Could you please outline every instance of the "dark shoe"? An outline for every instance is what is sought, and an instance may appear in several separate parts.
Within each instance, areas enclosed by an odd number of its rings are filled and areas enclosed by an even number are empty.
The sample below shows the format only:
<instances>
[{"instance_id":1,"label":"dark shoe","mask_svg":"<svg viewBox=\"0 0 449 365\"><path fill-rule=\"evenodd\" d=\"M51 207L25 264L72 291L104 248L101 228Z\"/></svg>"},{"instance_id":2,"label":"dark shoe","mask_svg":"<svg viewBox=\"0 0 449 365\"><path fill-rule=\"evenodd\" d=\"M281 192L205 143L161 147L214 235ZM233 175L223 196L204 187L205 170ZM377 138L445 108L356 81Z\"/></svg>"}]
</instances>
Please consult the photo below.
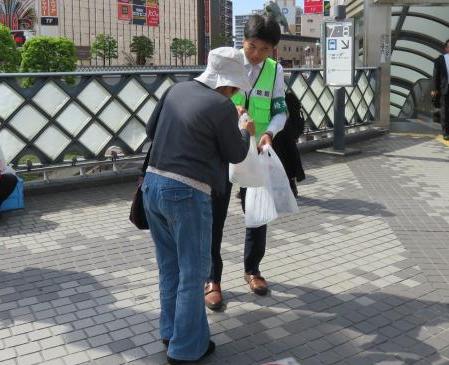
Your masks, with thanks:
<instances>
[{"instance_id":1,"label":"dark shoe","mask_svg":"<svg viewBox=\"0 0 449 365\"><path fill-rule=\"evenodd\" d=\"M207 350L199 359L195 360L178 360L167 356L167 360L170 365L185 364L192 364L197 362L201 360L205 357L213 353L215 349L215 344L213 341L209 341L209 346Z\"/></svg>"},{"instance_id":2,"label":"dark shoe","mask_svg":"<svg viewBox=\"0 0 449 365\"><path fill-rule=\"evenodd\" d=\"M170 340L168 339L162 339L162 342L165 346L166 347L168 348Z\"/></svg>"},{"instance_id":3,"label":"dark shoe","mask_svg":"<svg viewBox=\"0 0 449 365\"><path fill-rule=\"evenodd\" d=\"M258 295L264 296L268 293L268 288L267 284L265 280L262 276L258 275L254 275L248 274L245 273L244 280L249 284L251 291Z\"/></svg>"},{"instance_id":4,"label":"dark shoe","mask_svg":"<svg viewBox=\"0 0 449 365\"><path fill-rule=\"evenodd\" d=\"M221 291L221 288L219 283L210 282L206 284L205 289L205 303L208 308L215 311L221 309L223 306L223 299Z\"/></svg>"},{"instance_id":5,"label":"dark shoe","mask_svg":"<svg viewBox=\"0 0 449 365\"><path fill-rule=\"evenodd\" d=\"M444 135L443 138L444 140L448 141L449 139L449 135Z\"/></svg>"}]
</instances>

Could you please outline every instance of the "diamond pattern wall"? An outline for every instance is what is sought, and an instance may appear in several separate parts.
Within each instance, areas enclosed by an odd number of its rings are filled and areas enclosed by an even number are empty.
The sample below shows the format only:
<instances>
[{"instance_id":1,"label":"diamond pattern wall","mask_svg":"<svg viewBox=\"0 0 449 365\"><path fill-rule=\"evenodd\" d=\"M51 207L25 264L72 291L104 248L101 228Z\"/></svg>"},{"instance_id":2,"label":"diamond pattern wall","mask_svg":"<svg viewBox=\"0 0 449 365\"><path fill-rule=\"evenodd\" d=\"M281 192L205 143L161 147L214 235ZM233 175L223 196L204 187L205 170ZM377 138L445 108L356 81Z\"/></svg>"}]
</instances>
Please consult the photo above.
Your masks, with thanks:
<instances>
[{"instance_id":1,"label":"diamond pattern wall","mask_svg":"<svg viewBox=\"0 0 449 365\"><path fill-rule=\"evenodd\" d=\"M145 127L153 112L158 101L166 90L179 80L169 73L165 74L125 72L119 75L97 74L74 74L81 81L76 85L70 85L49 74L44 74L36 77L43 85L36 90L19 88L16 80L0 75L0 143L8 162L17 163L24 155L39 152L39 158L43 164L60 163L69 148L84 152L87 159L103 158L107 148L118 143L126 154L140 153L146 141ZM307 120L307 131L325 129L332 125L333 117L333 92L324 84L322 72L314 70L295 70L285 74L285 88L294 92L301 101ZM374 70L358 70L356 87L346 89L346 104L345 114L348 125L373 120L376 98L375 91L376 75ZM200 71L191 71L191 77L196 76Z\"/></svg>"}]
</instances>

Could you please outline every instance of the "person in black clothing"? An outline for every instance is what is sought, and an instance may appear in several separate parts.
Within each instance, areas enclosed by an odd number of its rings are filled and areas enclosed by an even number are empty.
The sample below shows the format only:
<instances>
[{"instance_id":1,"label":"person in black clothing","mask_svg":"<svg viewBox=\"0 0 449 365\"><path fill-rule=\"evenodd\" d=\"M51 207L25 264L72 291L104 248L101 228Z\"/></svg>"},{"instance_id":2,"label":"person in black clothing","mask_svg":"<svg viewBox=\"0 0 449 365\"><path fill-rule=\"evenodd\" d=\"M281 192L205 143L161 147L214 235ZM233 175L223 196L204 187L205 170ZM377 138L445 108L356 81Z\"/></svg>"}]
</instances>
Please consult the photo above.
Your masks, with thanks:
<instances>
[{"instance_id":1,"label":"person in black clothing","mask_svg":"<svg viewBox=\"0 0 449 365\"><path fill-rule=\"evenodd\" d=\"M7 199L14 190L16 186L17 182L17 177L13 174L7 172L7 167L5 159L2 151L0 147L0 207L3 202Z\"/></svg>"},{"instance_id":2,"label":"person in black clothing","mask_svg":"<svg viewBox=\"0 0 449 365\"><path fill-rule=\"evenodd\" d=\"M296 182L299 182L305 179L305 174L302 165L299 151L297 147L297 140L304 131L304 124L305 122L301 110L301 104L299 100L293 92L288 91L285 98L288 111L288 118L283 130L276 135L273 141L273 148L280 159L283 165L290 182L290 186L295 197L298 198L298 192Z\"/></svg>"},{"instance_id":3,"label":"person in black clothing","mask_svg":"<svg viewBox=\"0 0 449 365\"><path fill-rule=\"evenodd\" d=\"M433 81L434 85L431 93L432 97L439 101L440 111L440 118L442 129L443 137L445 140L449 140L449 38L445 43L444 54L440 55L434 62L434 66Z\"/></svg>"}]
</instances>

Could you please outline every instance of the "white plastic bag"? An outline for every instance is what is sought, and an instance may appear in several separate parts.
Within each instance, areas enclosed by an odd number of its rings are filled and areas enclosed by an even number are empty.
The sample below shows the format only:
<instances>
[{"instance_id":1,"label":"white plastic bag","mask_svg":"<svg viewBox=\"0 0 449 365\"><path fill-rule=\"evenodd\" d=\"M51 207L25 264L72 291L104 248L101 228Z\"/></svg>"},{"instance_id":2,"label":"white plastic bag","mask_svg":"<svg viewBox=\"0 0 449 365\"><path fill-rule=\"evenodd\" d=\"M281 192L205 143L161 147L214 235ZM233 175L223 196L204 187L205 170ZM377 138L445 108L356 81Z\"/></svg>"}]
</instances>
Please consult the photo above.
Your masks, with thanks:
<instances>
[{"instance_id":1,"label":"white plastic bag","mask_svg":"<svg viewBox=\"0 0 449 365\"><path fill-rule=\"evenodd\" d=\"M269 223L277 218L278 216L273 198L269 191L266 187L249 187L246 192L245 201L245 225L249 228L255 228Z\"/></svg>"},{"instance_id":2,"label":"white plastic bag","mask_svg":"<svg viewBox=\"0 0 449 365\"><path fill-rule=\"evenodd\" d=\"M262 157L266 158L266 164L268 165L267 182L267 187L274 201L277 213L279 216L289 214L298 213L299 209L297 203L290 186L289 181L282 163L272 147L268 145L266 146L261 154Z\"/></svg>"},{"instance_id":3,"label":"white plastic bag","mask_svg":"<svg viewBox=\"0 0 449 365\"><path fill-rule=\"evenodd\" d=\"M257 187L265 185L265 176L263 172L263 168L261 164L257 149L257 143L255 137L251 135L250 141L250 145L248 153L245 159L241 163L237 164L229 164L229 181L233 183L237 184L242 187Z\"/></svg>"},{"instance_id":4,"label":"white plastic bag","mask_svg":"<svg viewBox=\"0 0 449 365\"><path fill-rule=\"evenodd\" d=\"M287 175L281 162L271 146L266 146L263 151L259 156L262 170L265 176L265 186L261 187L247 189L245 200L245 223L246 227L251 228L262 226L274 220L278 217L284 215L298 212L298 208L296 200L291 190Z\"/></svg>"},{"instance_id":5,"label":"white plastic bag","mask_svg":"<svg viewBox=\"0 0 449 365\"><path fill-rule=\"evenodd\" d=\"M229 164L229 181L233 183L237 184L241 187L259 187L265 185L265 175L260 160L257 148L257 143L255 137L251 135L250 140L250 144L247 156L240 164ZM239 118L239 127L242 128L242 124L249 118L246 112Z\"/></svg>"}]
</instances>

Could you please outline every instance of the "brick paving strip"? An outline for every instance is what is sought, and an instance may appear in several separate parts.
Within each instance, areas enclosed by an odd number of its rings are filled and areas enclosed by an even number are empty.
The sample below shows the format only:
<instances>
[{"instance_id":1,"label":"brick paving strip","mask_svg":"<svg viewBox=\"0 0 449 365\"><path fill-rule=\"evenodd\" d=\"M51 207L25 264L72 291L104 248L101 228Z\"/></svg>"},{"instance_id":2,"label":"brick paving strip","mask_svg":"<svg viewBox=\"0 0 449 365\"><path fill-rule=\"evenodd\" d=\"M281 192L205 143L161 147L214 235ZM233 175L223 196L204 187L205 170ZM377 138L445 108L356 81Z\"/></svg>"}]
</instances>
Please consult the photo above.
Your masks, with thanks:
<instances>
[{"instance_id":1,"label":"brick paving strip","mask_svg":"<svg viewBox=\"0 0 449 365\"><path fill-rule=\"evenodd\" d=\"M307 180L299 185L301 210L298 215L279 219L270 226L268 249L262 265L263 274L269 281L272 293L263 299L250 294L242 278L242 256L244 233L243 217L237 199L232 199L223 241L224 275L223 285L227 308L221 313L208 313L217 351L203 364L262 364L278 359L292 358L302 365L315 364L449 364L449 149L434 139L388 135L359 145L363 154L346 159L313 153L304 156ZM158 334L158 282L153 247L147 233L135 230L127 220L133 183L28 198L26 211L4 215L0 225L0 365L149 364L165 364L165 353Z\"/></svg>"}]
</instances>

